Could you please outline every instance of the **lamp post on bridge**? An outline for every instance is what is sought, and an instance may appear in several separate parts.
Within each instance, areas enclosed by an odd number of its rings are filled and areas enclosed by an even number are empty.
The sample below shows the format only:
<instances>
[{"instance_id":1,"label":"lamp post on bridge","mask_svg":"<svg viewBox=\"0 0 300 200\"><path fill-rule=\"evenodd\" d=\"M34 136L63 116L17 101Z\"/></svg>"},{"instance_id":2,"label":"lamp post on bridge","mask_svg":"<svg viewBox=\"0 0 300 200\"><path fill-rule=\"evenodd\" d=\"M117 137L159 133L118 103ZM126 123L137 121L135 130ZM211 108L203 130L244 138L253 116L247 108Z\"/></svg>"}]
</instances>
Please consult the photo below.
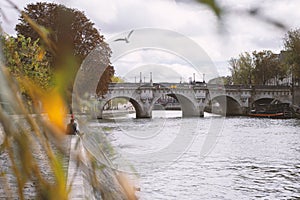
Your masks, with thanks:
<instances>
[{"instance_id":1,"label":"lamp post on bridge","mask_svg":"<svg viewBox=\"0 0 300 200\"><path fill-rule=\"evenodd\" d=\"M193 73L193 81L195 84L195 73Z\"/></svg>"}]
</instances>

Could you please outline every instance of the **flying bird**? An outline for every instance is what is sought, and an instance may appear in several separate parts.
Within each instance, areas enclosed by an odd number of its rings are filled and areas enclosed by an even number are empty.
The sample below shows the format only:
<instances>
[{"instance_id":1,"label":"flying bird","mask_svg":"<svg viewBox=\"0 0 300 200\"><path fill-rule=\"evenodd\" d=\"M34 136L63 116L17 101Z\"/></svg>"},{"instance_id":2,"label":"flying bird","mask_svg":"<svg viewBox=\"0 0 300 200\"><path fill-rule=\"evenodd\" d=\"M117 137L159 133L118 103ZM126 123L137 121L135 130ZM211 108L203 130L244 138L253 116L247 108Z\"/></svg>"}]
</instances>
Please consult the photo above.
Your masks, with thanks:
<instances>
[{"instance_id":1,"label":"flying bird","mask_svg":"<svg viewBox=\"0 0 300 200\"><path fill-rule=\"evenodd\" d=\"M129 38L132 34L134 31L135 30L131 30L128 35L124 38L121 38L114 40L115 42L118 41L126 41L124 42L129 43Z\"/></svg>"}]
</instances>

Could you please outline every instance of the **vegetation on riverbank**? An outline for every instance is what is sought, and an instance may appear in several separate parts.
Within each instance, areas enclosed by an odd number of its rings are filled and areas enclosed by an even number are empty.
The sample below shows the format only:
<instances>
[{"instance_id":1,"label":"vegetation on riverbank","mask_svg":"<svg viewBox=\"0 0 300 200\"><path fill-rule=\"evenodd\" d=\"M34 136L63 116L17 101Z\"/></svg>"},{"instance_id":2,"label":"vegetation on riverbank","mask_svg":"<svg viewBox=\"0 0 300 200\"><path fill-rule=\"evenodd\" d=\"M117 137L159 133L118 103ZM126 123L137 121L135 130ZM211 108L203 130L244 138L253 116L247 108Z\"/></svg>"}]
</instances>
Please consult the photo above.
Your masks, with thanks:
<instances>
[{"instance_id":1,"label":"vegetation on riverbank","mask_svg":"<svg viewBox=\"0 0 300 200\"><path fill-rule=\"evenodd\" d=\"M30 4L25 11L20 11L15 4L7 0L21 15L22 23L20 24L17 37L2 34L4 57L2 61L5 66L1 66L0 77L1 97L9 106L10 114L17 114L15 119L0 105L0 121L3 128L3 142L0 147L1 156L8 160L5 165L0 165L0 173L1 191L10 198L26 199L30 198L45 199L68 199L73 183L68 184L66 176L66 165L69 153L66 147L65 139L69 137L65 133L66 120L70 102L68 91L73 82L80 63L94 46L99 44L106 48L106 53L103 57L105 67L109 66L107 76L103 79L99 78L99 93L105 92L105 86L110 82L113 71L109 61L110 50L103 38L96 29L86 29L93 25L81 12L58 5L44 3ZM111 169L113 172L115 182L110 183L110 188L119 188L117 194L106 191L96 176L88 176L88 181L95 194L99 194L104 199L135 199L134 191L123 173L118 173ZM84 158L89 167L89 173L93 175L101 173L105 168L96 163L94 156L88 156ZM76 39L76 35L70 40L69 34L80 33L80 30L88 31L82 36L88 36L90 30L98 38L96 42L87 37L85 41L93 42L92 46ZM56 21L51 29L41 22L36 21L50 19L51 15L47 10L64 17ZM78 170L83 168L83 159L79 152L71 152L76 158L75 162ZM69 22L75 19L78 26L85 25L75 31L70 30ZM46 115L31 115L30 112L39 113L41 108ZM83 53L75 51L76 44ZM27 195L28 187L31 194ZM79 20L74 16L81 16ZM89 49L84 49L84 44ZM32 6L35 12L31 12ZM38 14L34 17L30 14Z\"/></svg>"}]
</instances>

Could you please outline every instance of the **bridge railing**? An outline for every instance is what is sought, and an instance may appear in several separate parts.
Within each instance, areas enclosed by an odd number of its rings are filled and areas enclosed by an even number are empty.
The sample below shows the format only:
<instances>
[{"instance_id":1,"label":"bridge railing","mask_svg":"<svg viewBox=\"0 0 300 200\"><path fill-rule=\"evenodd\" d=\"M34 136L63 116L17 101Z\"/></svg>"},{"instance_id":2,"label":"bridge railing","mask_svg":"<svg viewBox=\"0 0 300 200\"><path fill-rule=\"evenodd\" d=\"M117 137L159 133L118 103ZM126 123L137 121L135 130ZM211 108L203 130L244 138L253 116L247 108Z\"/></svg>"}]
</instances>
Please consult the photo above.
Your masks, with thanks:
<instances>
[{"instance_id":1,"label":"bridge railing","mask_svg":"<svg viewBox=\"0 0 300 200\"><path fill-rule=\"evenodd\" d=\"M192 89L197 86L198 87L200 86L198 85L186 83L173 83L161 82L159 83L151 83L153 84L147 83L110 83L109 85L109 89L135 88L145 88L162 89ZM206 85L202 85L199 87L206 88Z\"/></svg>"},{"instance_id":2,"label":"bridge railing","mask_svg":"<svg viewBox=\"0 0 300 200\"><path fill-rule=\"evenodd\" d=\"M256 89L291 89L291 87L289 86L277 85L279 86L273 85L254 85L253 87Z\"/></svg>"},{"instance_id":3,"label":"bridge railing","mask_svg":"<svg viewBox=\"0 0 300 200\"><path fill-rule=\"evenodd\" d=\"M113 90L114 89L121 89L140 88L144 88L163 89L167 88L172 89L212 89L217 88L217 89L221 88L230 89L237 89L235 90L244 89L264 89L268 90L277 89L283 89L287 90L292 88L290 86L286 86L278 85L279 86L273 85L223 85L225 86L218 84L200 84L180 83L172 83L163 82L159 83L152 83L154 84L146 83L110 83L109 85L109 89Z\"/></svg>"},{"instance_id":4,"label":"bridge railing","mask_svg":"<svg viewBox=\"0 0 300 200\"><path fill-rule=\"evenodd\" d=\"M224 85L225 89L271 89L269 90L274 89L289 89L292 87L288 86L278 85L279 86L275 85ZM210 84L207 86L211 87L216 86L215 84Z\"/></svg>"}]
</instances>

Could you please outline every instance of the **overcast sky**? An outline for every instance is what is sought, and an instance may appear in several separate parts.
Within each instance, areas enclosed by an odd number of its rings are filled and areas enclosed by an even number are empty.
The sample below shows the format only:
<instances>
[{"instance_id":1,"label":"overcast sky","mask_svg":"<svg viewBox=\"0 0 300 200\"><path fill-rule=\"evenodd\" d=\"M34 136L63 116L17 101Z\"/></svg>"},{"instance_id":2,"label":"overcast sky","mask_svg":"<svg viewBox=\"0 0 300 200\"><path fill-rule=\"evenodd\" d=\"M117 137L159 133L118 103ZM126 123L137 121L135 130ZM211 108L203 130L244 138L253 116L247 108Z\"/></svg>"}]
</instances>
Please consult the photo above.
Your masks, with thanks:
<instances>
[{"instance_id":1,"label":"overcast sky","mask_svg":"<svg viewBox=\"0 0 300 200\"><path fill-rule=\"evenodd\" d=\"M221 22L217 20L216 16L205 6L194 3L193 0L84 0L53 0L49 2L56 2L83 11L86 15L95 25L105 37L108 40L112 38L124 37L132 30L140 29L145 27L173 31L186 37L191 39L204 50L215 66L220 75L229 75L228 64L228 60L232 57L237 57L241 52L267 49L279 53L283 46L283 38L286 31L263 21L243 14L240 11L257 8L264 17L276 20L286 25L287 29L292 29L300 27L300 0L245 0L241 1L227 0L222 0L216 1L228 12L223 17ZM127 81L132 81L136 75L132 72L138 72L140 67L142 69L153 66L153 76L168 78L166 73L158 65L162 68L171 68L176 71L169 80L175 81L179 81L180 77L185 80L192 76L193 70L187 61L173 54L155 50L141 50L127 54L113 63L116 70L116 74L125 77ZM14 27L18 20L18 13L11 8L4 0L1 0L0 7L7 17L9 21L1 20L4 31L10 34L15 34ZM31 0L12 0L22 9L26 4L37 1ZM202 73L197 73L196 78L202 80ZM145 79L149 78L149 74L145 74ZM134 39L134 31L131 38ZM164 80L160 77L158 81Z\"/></svg>"}]
</instances>

